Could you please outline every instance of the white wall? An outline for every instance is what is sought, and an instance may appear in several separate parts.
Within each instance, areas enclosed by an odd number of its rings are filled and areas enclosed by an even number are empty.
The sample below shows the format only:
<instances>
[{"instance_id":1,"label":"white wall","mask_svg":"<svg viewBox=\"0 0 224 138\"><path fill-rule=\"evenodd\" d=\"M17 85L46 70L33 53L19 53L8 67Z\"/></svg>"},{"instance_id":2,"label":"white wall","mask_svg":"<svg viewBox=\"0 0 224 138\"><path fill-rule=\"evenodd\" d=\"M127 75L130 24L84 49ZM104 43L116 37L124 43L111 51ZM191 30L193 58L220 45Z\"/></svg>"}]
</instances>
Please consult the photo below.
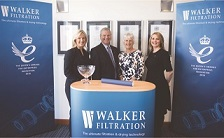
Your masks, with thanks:
<instances>
[{"instance_id":1,"label":"white wall","mask_svg":"<svg viewBox=\"0 0 224 138\"><path fill-rule=\"evenodd\" d=\"M111 25L113 36L112 44L116 46L117 42L116 41L117 31L116 25L117 21L128 20L139 20L143 21L142 40L142 50L144 54L146 54L147 44L148 43L147 36L147 20L175 20L175 8L176 3L193 1L197 0L174 0L174 12L160 12L160 0L69 0L69 13L56 13L56 0L52 0L53 12L53 42L54 64L54 70L55 92L55 119L69 119L69 107L68 102L65 95L64 89L65 77L63 72L64 60L63 62L64 55L57 53L57 26L56 21L82 21L82 26L81 24L82 29L86 30L86 21L112 21L112 27ZM165 121L171 121L171 111L166 116ZM172 58L174 56L172 50Z\"/></svg>"}]
</instances>

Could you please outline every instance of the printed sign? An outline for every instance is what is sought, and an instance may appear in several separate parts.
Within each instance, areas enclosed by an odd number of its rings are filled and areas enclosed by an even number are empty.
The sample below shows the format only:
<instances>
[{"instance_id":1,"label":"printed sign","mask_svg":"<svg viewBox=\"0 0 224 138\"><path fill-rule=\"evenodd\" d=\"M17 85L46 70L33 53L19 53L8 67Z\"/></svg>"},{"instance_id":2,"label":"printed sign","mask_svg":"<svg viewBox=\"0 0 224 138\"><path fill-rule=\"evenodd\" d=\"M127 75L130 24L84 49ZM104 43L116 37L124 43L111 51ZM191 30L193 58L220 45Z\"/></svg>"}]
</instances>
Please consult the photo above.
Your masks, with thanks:
<instances>
[{"instance_id":1,"label":"printed sign","mask_svg":"<svg viewBox=\"0 0 224 138\"><path fill-rule=\"evenodd\" d=\"M203 1L201 2L196 2L177 4L176 29L175 63L174 93L173 102L172 121L171 123L174 130L187 136L224 136L224 127L223 123L224 119L224 77L223 73L224 63L224 38L223 40L224 32L224 1Z\"/></svg>"},{"instance_id":2,"label":"printed sign","mask_svg":"<svg viewBox=\"0 0 224 138\"><path fill-rule=\"evenodd\" d=\"M144 92L123 92L115 91L117 92L109 91L104 92L90 91L92 92L84 91L80 91L76 89L71 89L71 117L72 123L71 127L72 133L72 137L154 137L154 114L155 90L152 90Z\"/></svg>"},{"instance_id":3,"label":"printed sign","mask_svg":"<svg viewBox=\"0 0 224 138\"><path fill-rule=\"evenodd\" d=\"M4 137L7 136L31 136L35 134L41 133L54 128L54 93L53 70L52 36L52 5L48 3L35 2L31 1L0 1L0 37L1 35L0 44L0 79L1 90L0 103L0 108L1 112L0 117L0 136Z\"/></svg>"}]
</instances>

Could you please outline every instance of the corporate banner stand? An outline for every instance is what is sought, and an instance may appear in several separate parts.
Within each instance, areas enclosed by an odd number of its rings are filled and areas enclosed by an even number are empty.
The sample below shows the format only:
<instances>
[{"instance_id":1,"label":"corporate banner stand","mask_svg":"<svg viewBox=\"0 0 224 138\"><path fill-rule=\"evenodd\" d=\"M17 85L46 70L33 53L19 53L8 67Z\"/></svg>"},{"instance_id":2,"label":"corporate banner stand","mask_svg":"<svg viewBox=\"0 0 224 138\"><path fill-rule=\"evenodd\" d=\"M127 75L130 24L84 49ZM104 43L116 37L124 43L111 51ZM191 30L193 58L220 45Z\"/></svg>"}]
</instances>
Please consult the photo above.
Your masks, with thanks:
<instances>
[{"instance_id":1,"label":"corporate banner stand","mask_svg":"<svg viewBox=\"0 0 224 138\"><path fill-rule=\"evenodd\" d=\"M224 1L203 1L199 2L196 2L177 4L176 27L175 61L174 95L173 100L172 120L171 121L172 129L187 136L224 136L224 75L223 71L224 67Z\"/></svg>"},{"instance_id":2,"label":"corporate banner stand","mask_svg":"<svg viewBox=\"0 0 224 138\"><path fill-rule=\"evenodd\" d=\"M0 49L0 84L1 88L0 93L0 137L17 136L15 137L24 136L30 136L47 131L51 130L55 128L54 119L54 99L53 64L52 41L52 4L48 3L29 1L0 1Z\"/></svg>"}]
</instances>

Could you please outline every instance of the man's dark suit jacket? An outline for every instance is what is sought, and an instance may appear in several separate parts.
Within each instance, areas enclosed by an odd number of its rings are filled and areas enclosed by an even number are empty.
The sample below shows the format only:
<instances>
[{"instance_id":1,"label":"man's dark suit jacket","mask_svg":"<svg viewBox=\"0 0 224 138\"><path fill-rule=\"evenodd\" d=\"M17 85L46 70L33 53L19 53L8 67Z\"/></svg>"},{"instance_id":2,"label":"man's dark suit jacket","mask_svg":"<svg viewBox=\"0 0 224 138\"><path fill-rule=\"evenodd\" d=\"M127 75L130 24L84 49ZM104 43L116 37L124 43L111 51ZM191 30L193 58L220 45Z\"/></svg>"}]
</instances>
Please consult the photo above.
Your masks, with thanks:
<instances>
[{"instance_id":1,"label":"man's dark suit jacket","mask_svg":"<svg viewBox=\"0 0 224 138\"><path fill-rule=\"evenodd\" d=\"M92 48L90 53L91 57L91 61L95 66L95 71L92 77L96 80L101 80L99 79L104 78L113 79L119 79L120 71L118 58L119 50L115 47L110 45L111 48L113 53L116 65L116 68L114 68L113 64L107 51L102 43L100 43L100 44L93 48ZM115 77L115 69L117 73L117 74L116 78Z\"/></svg>"}]
</instances>

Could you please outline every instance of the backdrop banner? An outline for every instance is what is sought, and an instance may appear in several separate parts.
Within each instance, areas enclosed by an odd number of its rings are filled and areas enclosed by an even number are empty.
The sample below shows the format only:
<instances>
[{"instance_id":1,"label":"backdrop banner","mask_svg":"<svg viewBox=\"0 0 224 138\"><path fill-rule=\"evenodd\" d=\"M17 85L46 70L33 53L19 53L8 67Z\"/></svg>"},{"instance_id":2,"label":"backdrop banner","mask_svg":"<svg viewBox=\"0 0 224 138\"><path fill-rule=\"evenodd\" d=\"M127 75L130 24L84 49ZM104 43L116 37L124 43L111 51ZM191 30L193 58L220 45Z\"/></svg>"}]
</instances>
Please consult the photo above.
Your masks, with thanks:
<instances>
[{"instance_id":1,"label":"backdrop banner","mask_svg":"<svg viewBox=\"0 0 224 138\"><path fill-rule=\"evenodd\" d=\"M0 95L0 136L29 136L47 131L54 128L54 101L53 62L52 39L52 4L48 3L29 1L0 1L0 49L0 84L1 88Z\"/></svg>"},{"instance_id":2,"label":"backdrop banner","mask_svg":"<svg viewBox=\"0 0 224 138\"><path fill-rule=\"evenodd\" d=\"M175 57L175 67L174 90L173 105L171 125L174 130L187 136L224 136L224 72L223 74L224 65L224 1L202 1L200 2L194 2L178 4L177 3L176 25L176 34Z\"/></svg>"}]
</instances>

